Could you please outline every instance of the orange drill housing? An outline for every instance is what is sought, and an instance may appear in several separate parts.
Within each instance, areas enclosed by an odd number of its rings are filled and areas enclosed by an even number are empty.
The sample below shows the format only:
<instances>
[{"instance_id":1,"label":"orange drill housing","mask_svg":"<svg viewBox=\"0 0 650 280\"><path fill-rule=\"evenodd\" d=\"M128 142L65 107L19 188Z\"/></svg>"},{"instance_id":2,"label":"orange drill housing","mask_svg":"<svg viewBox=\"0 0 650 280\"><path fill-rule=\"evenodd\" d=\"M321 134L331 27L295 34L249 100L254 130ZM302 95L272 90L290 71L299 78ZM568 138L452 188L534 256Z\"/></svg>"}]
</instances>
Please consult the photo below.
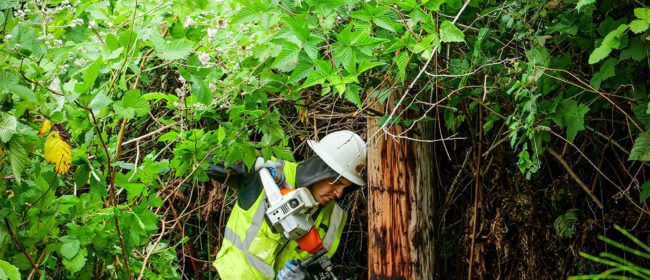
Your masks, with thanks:
<instances>
[{"instance_id":1,"label":"orange drill housing","mask_svg":"<svg viewBox=\"0 0 650 280\"><path fill-rule=\"evenodd\" d=\"M313 254L324 248L321 238L316 227L312 227L312 229L307 234L296 240L299 245L301 249L311 254ZM282 195L286 195L286 194L295 190L295 189L286 188L282 188L280 191Z\"/></svg>"}]
</instances>

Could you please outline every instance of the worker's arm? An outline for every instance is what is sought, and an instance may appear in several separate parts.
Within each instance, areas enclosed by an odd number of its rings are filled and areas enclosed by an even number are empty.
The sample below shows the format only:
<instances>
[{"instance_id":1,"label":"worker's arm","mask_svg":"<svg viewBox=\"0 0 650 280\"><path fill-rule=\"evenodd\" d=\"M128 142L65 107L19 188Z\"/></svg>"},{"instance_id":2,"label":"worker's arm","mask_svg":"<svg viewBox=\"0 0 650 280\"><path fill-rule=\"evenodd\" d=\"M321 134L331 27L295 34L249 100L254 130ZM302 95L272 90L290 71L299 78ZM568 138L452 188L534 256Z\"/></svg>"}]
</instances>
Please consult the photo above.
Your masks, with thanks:
<instances>
[{"instance_id":1,"label":"worker's arm","mask_svg":"<svg viewBox=\"0 0 650 280\"><path fill-rule=\"evenodd\" d=\"M210 156L210 164L206 172L206 173L210 179L218 181L238 190L242 188L242 184L244 180L243 176L250 176L252 172L249 170L243 162L239 162L227 167L221 162L215 163L212 162L212 158Z\"/></svg>"},{"instance_id":2,"label":"worker's arm","mask_svg":"<svg viewBox=\"0 0 650 280\"><path fill-rule=\"evenodd\" d=\"M245 209L250 208L254 203L263 189L263 187L259 178L259 173L254 169L248 169L243 162L238 162L226 168L223 163L213 163L210 157L210 164L206 172L209 178L224 183L230 187L234 188L237 192L239 206ZM282 178L282 165L277 165L272 162L265 162L261 157L257 164L257 169L268 167L276 168L276 174L278 178Z\"/></svg>"}]
</instances>

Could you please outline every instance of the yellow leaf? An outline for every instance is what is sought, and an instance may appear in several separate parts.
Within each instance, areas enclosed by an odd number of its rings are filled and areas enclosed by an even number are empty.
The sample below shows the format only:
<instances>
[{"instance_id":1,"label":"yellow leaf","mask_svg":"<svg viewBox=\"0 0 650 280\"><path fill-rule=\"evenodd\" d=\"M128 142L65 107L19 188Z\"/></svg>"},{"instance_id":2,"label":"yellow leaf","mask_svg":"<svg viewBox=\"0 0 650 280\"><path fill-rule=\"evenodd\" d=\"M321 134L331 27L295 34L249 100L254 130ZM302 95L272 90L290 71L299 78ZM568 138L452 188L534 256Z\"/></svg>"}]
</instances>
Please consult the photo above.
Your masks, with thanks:
<instances>
[{"instance_id":1,"label":"yellow leaf","mask_svg":"<svg viewBox=\"0 0 650 280\"><path fill-rule=\"evenodd\" d=\"M45 135L50 131L52 127L52 123L50 120L46 119L47 120L44 120L39 130L39 136L41 136Z\"/></svg>"},{"instance_id":2,"label":"yellow leaf","mask_svg":"<svg viewBox=\"0 0 650 280\"><path fill-rule=\"evenodd\" d=\"M64 140L60 136L58 132L54 131L48 137L45 143L44 152L45 158L47 161L55 164L55 171L60 174L65 174L69 169L71 165L71 146Z\"/></svg>"}]
</instances>

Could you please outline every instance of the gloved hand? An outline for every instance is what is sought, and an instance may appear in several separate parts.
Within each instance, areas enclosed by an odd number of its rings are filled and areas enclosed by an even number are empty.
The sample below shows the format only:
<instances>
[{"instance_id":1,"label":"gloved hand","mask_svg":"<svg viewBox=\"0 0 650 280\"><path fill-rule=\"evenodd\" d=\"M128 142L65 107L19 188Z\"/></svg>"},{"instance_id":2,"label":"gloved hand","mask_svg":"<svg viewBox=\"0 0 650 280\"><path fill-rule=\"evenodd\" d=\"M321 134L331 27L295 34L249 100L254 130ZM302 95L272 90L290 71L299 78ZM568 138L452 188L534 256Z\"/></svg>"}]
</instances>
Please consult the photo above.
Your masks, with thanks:
<instances>
[{"instance_id":1,"label":"gloved hand","mask_svg":"<svg viewBox=\"0 0 650 280\"><path fill-rule=\"evenodd\" d=\"M302 280L306 279L306 275L307 276L305 272L301 270L299 263L295 260L291 260L286 263L284 268L277 273L277 279L280 280Z\"/></svg>"},{"instance_id":2,"label":"gloved hand","mask_svg":"<svg viewBox=\"0 0 650 280\"><path fill-rule=\"evenodd\" d=\"M259 171L263 168L267 168L270 172L274 179L277 184L280 185L284 183L285 177L283 173L284 161L280 160L274 161L269 160L265 162L263 157L258 157L255 163L254 167L255 171Z\"/></svg>"}]
</instances>

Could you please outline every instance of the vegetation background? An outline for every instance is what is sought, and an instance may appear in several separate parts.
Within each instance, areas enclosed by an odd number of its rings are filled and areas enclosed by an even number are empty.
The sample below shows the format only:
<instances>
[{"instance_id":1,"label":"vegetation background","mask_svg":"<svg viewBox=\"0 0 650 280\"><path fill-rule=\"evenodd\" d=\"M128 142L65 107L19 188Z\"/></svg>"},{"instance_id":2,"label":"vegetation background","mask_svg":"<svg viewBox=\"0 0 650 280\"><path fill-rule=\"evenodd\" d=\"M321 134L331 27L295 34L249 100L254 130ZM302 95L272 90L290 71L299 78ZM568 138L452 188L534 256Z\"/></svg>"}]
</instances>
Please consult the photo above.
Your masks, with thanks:
<instances>
[{"instance_id":1,"label":"vegetation background","mask_svg":"<svg viewBox=\"0 0 650 280\"><path fill-rule=\"evenodd\" d=\"M236 196L228 187L209 181L205 173L211 155L216 161L253 163L258 156L300 160L311 155L303 142L340 129L353 129L366 138L383 137L433 143L437 169L434 176L441 187L435 189L435 229L428 238L434 240L436 266L432 278L454 279L467 277L468 268L480 279L561 279L571 275L589 275L604 271L641 279L650 278L650 224L650 180L649 90L650 72L650 9L647 1L589 0L470 0L171 0L0 0L0 275L1 279L214 279L212 263L219 247L225 222ZM334 264L341 279L367 279L367 197L373 194L366 188L349 195L343 202L352 215ZM436 137L428 140L412 134L391 134L385 127L400 126L409 132L416 124L431 127ZM379 133L367 135L367 118L379 118ZM479 192L472 190L477 171L484 177ZM375 104L387 104L394 110L374 111ZM628 231L612 230L615 223ZM473 164L478 157L484 165Z\"/></svg>"}]
</instances>

